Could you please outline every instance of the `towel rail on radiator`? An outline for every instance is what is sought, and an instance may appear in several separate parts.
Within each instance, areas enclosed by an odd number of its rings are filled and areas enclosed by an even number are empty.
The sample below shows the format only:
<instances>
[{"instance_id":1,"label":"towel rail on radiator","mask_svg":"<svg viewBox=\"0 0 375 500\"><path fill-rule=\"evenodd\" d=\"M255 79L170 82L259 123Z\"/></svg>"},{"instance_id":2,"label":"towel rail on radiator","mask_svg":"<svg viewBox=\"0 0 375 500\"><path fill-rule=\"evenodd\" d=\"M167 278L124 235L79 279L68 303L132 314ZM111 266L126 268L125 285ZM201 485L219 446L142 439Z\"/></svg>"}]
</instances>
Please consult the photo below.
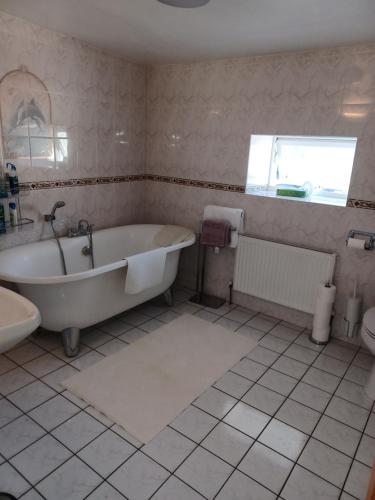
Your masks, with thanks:
<instances>
[{"instance_id":1,"label":"towel rail on radiator","mask_svg":"<svg viewBox=\"0 0 375 500\"><path fill-rule=\"evenodd\" d=\"M318 285L322 283L332 282L336 258L336 254L283 244L246 236L240 236L236 253L234 279L233 286L234 290L305 312L313 314L315 309Z\"/></svg>"}]
</instances>

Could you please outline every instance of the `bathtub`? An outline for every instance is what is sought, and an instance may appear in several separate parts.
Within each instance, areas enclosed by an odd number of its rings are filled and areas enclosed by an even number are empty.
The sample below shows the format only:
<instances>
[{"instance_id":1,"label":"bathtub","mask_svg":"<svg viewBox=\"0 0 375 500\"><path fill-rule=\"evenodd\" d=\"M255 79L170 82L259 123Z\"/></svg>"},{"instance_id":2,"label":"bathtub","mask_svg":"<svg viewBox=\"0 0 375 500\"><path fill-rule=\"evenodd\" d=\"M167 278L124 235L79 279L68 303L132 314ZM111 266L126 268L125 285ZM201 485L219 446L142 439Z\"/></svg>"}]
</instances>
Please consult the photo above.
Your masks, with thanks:
<instances>
[{"instance_id":1,"label":"bathtub","mask_svg":"<svg viewBox=\"0 0 375 500\"><path fill-rule=\"evenodd\" d=\"M77 355L79 348L79 334L81 329L88 327L134 307L159 295L168 292L176 277L181 249L191 245L195 242L195 234L184 228L180 228L183 241L177 242L178 226L146 225L121 226L97 231L93 233L93 243L95 266L92 270L90 256L83 255L82 250L88 243L88 238L84 236L72 238L65 237L60 239L66 262L67 275L63 275L61 262L56 241L52 239L15 247L0 252L0 280L16 284L20 293L32 301L39 309L42 318L41 325L48 330L62 332L65 351L68 356ZM164 254L163 269L160 274L160 280L135 293L128 293L126 289L128 274L136 256L137 266L140 262L150 266L150 259L154 259L156 255ZM171 239L165 238L167 228L172 228ZM164 241L159 244L161 233Z\"/></svg>"}]
</instances>

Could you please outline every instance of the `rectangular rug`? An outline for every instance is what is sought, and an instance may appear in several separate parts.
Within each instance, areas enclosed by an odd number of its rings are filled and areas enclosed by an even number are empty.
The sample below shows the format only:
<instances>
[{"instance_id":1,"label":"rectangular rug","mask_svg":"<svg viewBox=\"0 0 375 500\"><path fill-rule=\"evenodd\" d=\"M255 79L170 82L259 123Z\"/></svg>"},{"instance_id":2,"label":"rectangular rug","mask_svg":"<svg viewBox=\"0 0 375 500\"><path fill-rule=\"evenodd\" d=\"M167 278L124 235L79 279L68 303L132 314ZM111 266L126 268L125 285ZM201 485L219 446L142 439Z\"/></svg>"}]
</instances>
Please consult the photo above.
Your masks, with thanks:
<instances>
[{"instance_id":1,"label":"rectangular rug","mask_svg":"<svg viewBox=\"0 0 375 500\"><path fill-rule=\"evenodd\" d=\"M147 443L196 398L252 349L257 345L255 341L192 315L185 314L131 344L120 351L91 366L63 382L63 386L93 406L143 443Z\"/></svg>"}]
</instances>

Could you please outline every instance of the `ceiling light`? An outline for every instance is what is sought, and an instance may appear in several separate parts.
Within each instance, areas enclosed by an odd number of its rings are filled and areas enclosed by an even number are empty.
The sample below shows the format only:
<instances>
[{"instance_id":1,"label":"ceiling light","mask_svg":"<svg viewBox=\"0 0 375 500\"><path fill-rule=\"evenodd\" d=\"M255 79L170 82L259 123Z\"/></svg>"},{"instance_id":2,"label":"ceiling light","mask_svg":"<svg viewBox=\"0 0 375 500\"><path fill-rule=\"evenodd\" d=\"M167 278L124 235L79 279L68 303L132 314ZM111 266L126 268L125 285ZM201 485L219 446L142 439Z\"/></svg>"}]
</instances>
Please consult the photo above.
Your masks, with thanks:
<instances>
[{"instance_id":1,"label":"ceiling light","mask_svg":"<svg viewBox=\"0 0 375 500\"><path fill-rule=\"evenodd\" d=\"M200 7L208 3L210 1L208 0L157 0L161 3L170 6L184 8L191 8Z\"/></svg>"}]
</instances>

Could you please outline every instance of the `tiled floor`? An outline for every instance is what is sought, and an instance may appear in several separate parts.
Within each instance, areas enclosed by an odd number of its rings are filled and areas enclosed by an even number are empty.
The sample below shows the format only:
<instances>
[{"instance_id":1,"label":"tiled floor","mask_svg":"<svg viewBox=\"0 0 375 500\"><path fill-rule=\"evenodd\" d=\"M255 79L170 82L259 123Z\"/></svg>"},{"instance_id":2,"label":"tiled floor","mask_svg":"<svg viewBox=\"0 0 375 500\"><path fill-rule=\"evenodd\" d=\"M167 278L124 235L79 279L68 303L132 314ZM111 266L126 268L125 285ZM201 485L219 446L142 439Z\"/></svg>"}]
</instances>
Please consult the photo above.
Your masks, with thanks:
<instances>
[{"instance_id":1,"label":"tiled floor","mask_svg":"<svg viewBox=\"0 0 375 500\"><path fill-rule=\"evenodd\" d=\"M371 364L371 356L364 350L334 340L324 349L310 343L306 332L294 326L239 307L225 306L218 310L203 309L188 302L189 292L180 289L176 294L176 304L172 309L158 303L149 303L84 332L81 354L76 360L64 357L58 335L39 333L0 358L0 488L26 500L48 499L133 500L194 500L216 498L222 500L285 500L364 499L375 451L375 408L363 393L363 384ZM143 446L112 422L61 387L60 381L145 335L184 312L192 313L259 341L259 345L211 387L147 445Z\"/></svg>"}]
</instances>

